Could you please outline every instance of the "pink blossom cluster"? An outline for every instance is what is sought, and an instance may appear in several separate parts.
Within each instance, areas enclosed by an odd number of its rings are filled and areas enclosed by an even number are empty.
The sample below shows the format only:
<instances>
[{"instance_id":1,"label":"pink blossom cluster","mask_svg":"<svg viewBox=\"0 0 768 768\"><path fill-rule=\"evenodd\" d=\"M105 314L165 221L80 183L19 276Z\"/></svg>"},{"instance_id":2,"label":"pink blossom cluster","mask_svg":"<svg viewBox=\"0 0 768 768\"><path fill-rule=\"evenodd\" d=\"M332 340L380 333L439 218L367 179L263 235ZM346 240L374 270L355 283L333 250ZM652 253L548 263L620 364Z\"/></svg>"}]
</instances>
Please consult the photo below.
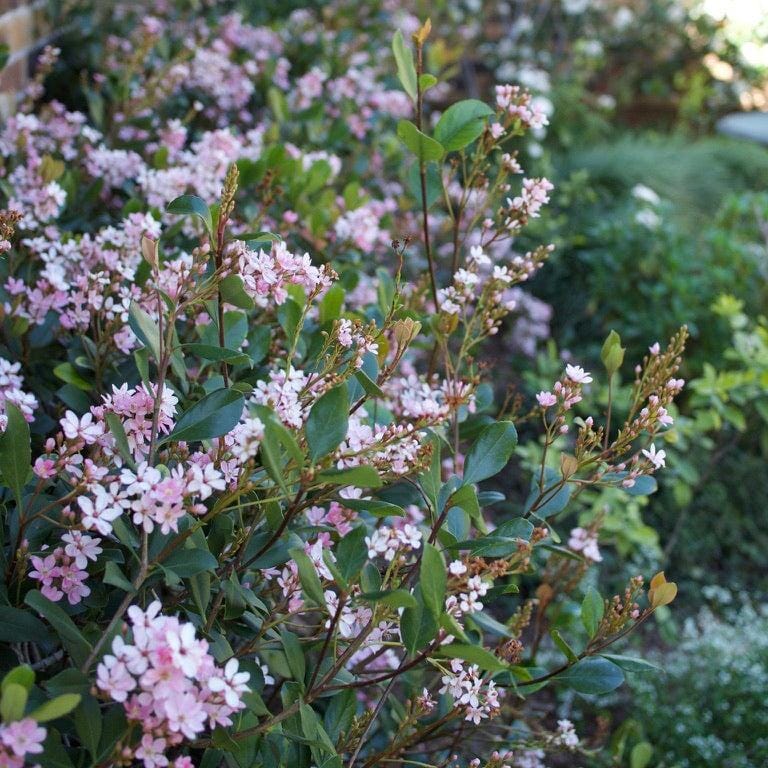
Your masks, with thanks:
<instances>
[{"instance_id":1,"label":"pink blossom cluster","mask_svg":"<svg viewBox=\"0 0 768 768\"><path fill-rule=\"evenodd\" d=\"M580 527L577 527L571 530L568 545L569 549L580 554L588 560L592 562L599 562L603 559L599 549L597 532Z\"/></svg>"},{"instance_id":2,"label":"pink blossom cluster","mask_svg":"<svg viewBox=\"0 0 768 768\"><path fill-rule=\"evenodd\" d=\"M161 613L161 604L155 600L145 611L134 605L127 610L132 631L130 642L118 635L113 641L111 654L106 654L97 669L97 687L114 701L122 703L128 720L140 728L143 735L131 758L140 760L146 768L160 768L168 763L166 751L198 736L207 728L232 725L232 715L246 707L242 697L248 692L249 673L239 671L238 661L232 657L223 668L216 664L206 640L197 638L194 626Z\"/></svg>"},{"instance_id":3,"label":"pink blossom cluster","mask_svg":"<svg viewBox=\"0 0 768 768\"><path fill-rule=\"evenodd\" d=\"M523 182L521 193L513 198L507 198L507 204L505 225L510 229L519 229L527 219L539 217L541 208L550 201L549 193L554 187L552 183L545 178L525 178Z\"/></svg>"},{"instance_id":4,"label":"pink blossom cluster","mask_svg":"<svg viewBox=\"0 0 768 768\"><path fill-rule=\"evenodd\" d=\"M375 529L370 535L365 537L365 542L368 549L368 555L371 560L381 556L388 562L392 562L395 557L420 548L422 540L422 533L414 526L406 522L401 528L383 525Z\"/></svg>"},{"instance_id":5,"label":"pink blossom cluster","mask_svg":"<svg viewBox=\"0 0 768 768\"><path fill-rule=\"evenodd\" d=\"M450 670L446 670L441 678L442 687L438 690L442 694L449 694L453 697L455 705L464 707L465 720L478 724L484 719L495 716L499 711L501 692L492 680L486 682L480 674L480 668L476 665L465 666L465 662L459 659L452 659L450 663Z\"/></svg>"},{"instance_id":6,"label":"pink blossom cluster","mask_svg":"<svg viewBox=\"0 0 768 768\"><path fill-rule=\"evenodd\" d=\"M545 127L549 123L548 118L541 105L533 100L530 93L518 86L507 84L495 86L496 104L498 108L511 116L514 120L519 120L522 127L535 129Z\"/></svg>"},{"instance_id":7,"label":"pink blossom cluster","mask_svg":"<svg viewBox=\"0 0 768 768\"><path fill-rule=\"evenodd\" d=\"M4 431L7 423L6 408L7 403L14 405L22 412L26 421L30 422L34 420L34 411L38 408L38 403L34 395L23 391L24 377L20 374L21 368L21 362L12 363L4 358L0 357L0 432Z\"/></svg>"},{"instance_id":8,"label":"pink blossom cluster","mask_svg":"<svg viewBox=\"0 0 768 768\"><path fill-rule=\"evenodd\" d=\"M73 530L62 535L61 540L64 545L56 547L51 553L42 557L31 555L30 560L33 570L29 572L29 577L40 582L40 589L43 595L53 602L57 602L66 596L70 605L76 605L92 591L84 582L88 575L86 568L89 561L95 562L102 551L100 538L87 535L78 530Z\"/></svg>"},{"instance_id":9,"label":"pink blossom cluster","mask_svg":"<svg viewBox=\"0 0 768 768\"><path fill-rule=\"evenodd\" d=\"M284 241L274 242L268 253L263 250L255 251L239 241L234 255L238 262L238 272L242 276L246 291L264 307L270 300L279 305L283 304L288 296L287 288L291 285L301 286L311 295L331 286L333 273L328 266L315 267L312 263L308 253L300 256L290 253Z\"/></svg>"}]
</instances>

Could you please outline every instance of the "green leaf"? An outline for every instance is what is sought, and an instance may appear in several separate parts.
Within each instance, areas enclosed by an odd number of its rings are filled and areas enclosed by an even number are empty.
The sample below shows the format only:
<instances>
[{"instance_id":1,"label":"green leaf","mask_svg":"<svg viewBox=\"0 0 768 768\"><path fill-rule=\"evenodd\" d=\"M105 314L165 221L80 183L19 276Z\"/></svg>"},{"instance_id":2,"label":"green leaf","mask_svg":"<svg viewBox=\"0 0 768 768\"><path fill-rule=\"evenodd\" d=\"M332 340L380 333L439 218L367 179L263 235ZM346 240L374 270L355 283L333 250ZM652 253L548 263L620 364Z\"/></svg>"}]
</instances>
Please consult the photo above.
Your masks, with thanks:
<instances>
[{"instance_id":1,"label":"green leaf","mask_svg":"<svg viewBox=\"0 0 768 768\"><path fill-rule=\"evenodd\" d=\"M156 361L160 361L160 337L158 325L149 315L136 301L131 301L129 308L129 325L139 340L149 351L153 356Z\"/></svg>"},{"instance_id":2,"label":"green leaf","mask_svg":"<svg viewBox=\"0 0 768 768\"><path fill-rule=\"evenodd\" d=\"M345 439L348 427L349 407L348 391L346 385L342 384L328 391L317 400L312 407L306 422L305 431L310 457L313 461L329 454Z\"/></svg>"},{"instance_id":3,"label":"green leaf","mask_svg":"<svg viewBox=\"0 0 768 768\"><path fill-rule=\"evenodd\" d=\"M280 633L281 641L291 673L295 680L303 684L306 671L305 658L297 635L283 628Z\"/></svg>"},{"instance_id":4,"label":"green leaf","mask_svg":"<svg viewBox=\"0 0 768 768\"><path fill-rule=\"evenodd\" d=\"M429 73L423 73L418 79L419 85L423 93L429 89L437 84L438 80L435 76Z\"/></svg>"},{"instance_id":5,"label":"green leaf","mask_svg":"<svg viewBox=\"0 0 768 768\"><path fill-rule=\"evenodd\" d=\"M558 648L566 657L570 663L574 663L578 662L578 657L576 653L562 636L558 630L554 628L550 630L550 635L553 641Z\"/></svg>"},{"instance_id":6,"label":"green leaf","mask_svg":"<svg viewBox=\"0 0 768 768\"><path fill-rule=\"evenodd\" d=\"M39 619L29 612L9 606L0 606L0 642L14 643L31 641L40 642L47 640L50 636L46 627Z\"/></svg>"},{"instance_id":7,"label":"green leaf","mask_svg":"<svg viewBox=\"0 0 768 768\"><path fill-rule=\"evenodd\" d=\"M27 665L19 665L11 670L4 676L0 685L0 692L5 690L6 686L13 684L21 685L27 691L31 690L35 680L35 674L31 667ZM45 627L43 627L43 631L46 632Z\"/></svg>"},{"instance_id":8,"label":"green leaf","mask_svg":"<svg viewBox=\"0 0 768 768\"><path fill-rule=\"evenodd\" d=\"M663 672L664 670L658 665L643 659L622 655L602 653L601 656L615 664L628 673L642 674Z\"/></svg>"},{"instance_id":9,"label":"green leaf","mask_svg":"<svg viewBox=\"0 0 768 768\"><path fill-rule=\"evenodd\" d=\"M308 598L319 607L325 609L326 605L323 589L315 566L312 561L303 549L293 548L288 551L297 565L301 585L306 597Z\"/></svg>"},{"instance_id":10,"label":"green leaf","mask_svg":"<svg viewBox=\"0 0 768 768\"><path fill-rule=\"evenodd\" d=\"M597 695L607 693L619 687L624 680L623 671L615 664L599 656L585 658L569 667L556 677L557 679L565 683L574 690L580 693L590 695Z\"/></svg>"},{"instance_id":11,"label":"green leaf","mask_svg":"<svg viewBox=\"0 0 768 768\"><path fill-rule=\"evenodd\" d=\"M361 598L370 602L380 603L387 606L397 608L417 608L417 602L414 596L405 589L396 589L373 592L367 592L360 595Z\"/></svg>"},{"instance_id":12,"label":"green leaf","mask_svg":"<svg viewBox=\"0 0 768 768\"><path fill-rule=\"evenodd\" d=\"M165 440L193 442L211 439L222 436L232 430L238 423L243 413L244 399L243 395L235 390L222 388L207 395L182 414L172 432Z\"/></svg>"},{"instance_id":13,"label":"green leaf","mask_svg":"<svg viewBox=\"0 0 768 768\"><path fill-rule=\"evenodd\" d=\"M630 768L646 768L650 763L653 756L653 748L651 744L647 742L640 742L635 744L630 753Z\"/></svg>"},{"instance_id":14,"label":"green leaf","mask_svg":"<svg viewBox=\"0 0 768 768\"><path fill-rule=\"evenodd\" d=\"M435 137L442 145L447 152L463 149L479 137L485 126L488 117L494 114L493 110L483 102L473 99L468 99L453 104L442 114L435 128Z\"/></svg>"},{"instance_id":15,"label":"green leaf","mask_svg":"<svg viewBox=\"0 0 768 768\"><path fill-rule=\"evenodd\" d=\"M203 221L209 233L213 234L213 226L211 213L207 204L198 196L188 194L179 197L170 202L166 209L170 213L181 215L196 215Z\"/></svg>"},{"instance_id":16,"label":"green leaf","mask_svg":"<svg viewBox=\"0 0 768 768\"><path fill-rule=\"evenodd\" d=\"M254 301L250 295L245 291L242 277L235 274L231 274L222 279L218 285L219 291L221 295L222 301L233 305L239 308L249 310L253 309L255 305Z\"/></svg>"},{"instance_id":17,"label":"green leaf","mask_svg":"<svg viewBox=\"0 0 768 768\"><path fill-rule=\"evenodd\" d=\"M498 474L507 464L517 443L517 433L513 424L508 421L502 421L490 425L485 428L471 447L465 460L463 480L465 484L475 483Z\"/></svg>"},{"instance_id":18,"label":"green leaf","mask_svg":"<svg viewBox=\"0 0 768 768\"><path fill-rule=\"evenodd\" d=\"M54 367L53 372L55 376L66 383L70 384L80 390L88 392L93 388L93 384L82 376L76 368L70 362L65 362Z\"/></svg>"},{"instance_id":19,"label":"green leaf","mask_svg":"<svg viewBox=\"0 0 768 768\"><path fill-rule=\"evenodd\" d=\"M183 344L183 349L190 354L200 357L204 359L219 362L224 362L234 365L248 364L252 368L252 358L247 354L223 347L199 343Z\"/></svg>"},{"instance_id":20,"label":"green leaf","mask_svg":"<svg viewBox=\"0 0 768 768\"><path fill-rule=\"evenodd\" d=\"M400 139L406 146L418 159L420 163L424 163L432 161L439 161L443 156L445 152L443 146L439 142L423 133L411 122L407 120L399 120L397 127L397 134Z\"/></svg>"},{"instance_id":21,"label":"green leaf","mask_svg":"<svg viewBox=\"0 0 768 768\"><path fill-rule=\"evenodd\" d=\"M556 514L564 509L568 504L571 494L571 486L567 483L563 483L560 473L552 468L548 467L545 472L544 490L540 492L537 475L532 480L531 490L525 504L525 513L534 512L538 518L545 518Z\"/></svg>"},{"instance_id":22,"label":"green leaf","mask_svg":"<svg viewBox=\"0 0 768 768\"><path fill-rule=\"evenodd\" d=\"M416 603L415 607L408 607L403 610L400 621L400 630L403 643L410 655L414 655L435 637L439 627L438 622L425 604L420 585L417 585L413 593Z\"/></svg>"},{"instance_id":23,"label":"green leaf","mask_svg":"<svg viewBox=\"0 0 768 768\"><path fill-rule=\"evenodd\" d=\"M113 412L107 412L105 418L109 430L115 441L115 444L123 460L131 467L135 467L135 463L130 448L126 432L123 423L117 414Z\"/></svg>"},{"instance_id":24,"label":"green leaf","mask_svg":"<svg viewBox=\"0 0 768 768\"><path fill-rule=\"evenodd\" d=\"M441 552L432 544L425 542L420 567L420 583L425 605L437 621L444 611L445 596L447 581L447 570L445 561Z\"/></svg>"},{"instance_id":25,"label":"green leaf","mask_svg":"<svg viewBox=\"0 0 768 768\"><path fill-rule=\"evenodd\" d=\"M596 635L604 614L604 603L603 599L598 591L591 586L587 591L582 603L581 610L581 620L590 639Z\"/></svg>"},{"instance_id":26,"label":"green leaf","mask_svg":"<svg viewBox=\"0 0 768 768\"><path fill-rule=\"evenodd\" d=\"M356 578L360 572L368 557L365 541L366 530L365 526L360 525L347 533L339 542L335 549L336 564L344 580L348 582Z\"/></svg>"},{"instance_id":27,"label":"green leaf","mask_svg":"<svg viewBox=\"0 0 768 768\"><path fill-rule=\"evenodd\" d=\"M361 488L377 488L382 486L383 482L375 468L367 465L362 465L340 469L330 469L319 473L316 477L319 481L335 485L350 486Z\"/></svg>"},{"instance_id":28,"label":"green leaf","mask_svg":"<svg viewBox=\"0 0 768 768\"><path fill-rule=\"evenodd\" d=\"M345 295L344 289L339 284L333 284L326 292L320 301L319 306L320 323L325 323L330 322L339 318L344 301Z\"/></svg>"},{"instance_id":29,"label":"green leaf","mask_svg":"<svg viewBox=\"0 0 768 768\"><path fill-rule=\"evenodd\" d=\"M74 716L75 729L82 744L88 751L95 761L99 755L99 744L102 732L102 718L98 702L93 696L87 695L83 699L80 705L76 710Z\"/></svg>"},{"instance_id":30,"label":"green leaf","mask_svg":"<svg viewBox=\"0 0 768 768\"><path fill-rule=\"evenodd\" d=\"M12 491L16 500L19 514L21 514L23 489L31 470L31 447L29 426L19 408L6 400L5 407L5 412L7 419L7 425L5 430L0 436L0 470L4 482Z\"/></svg>"},{"instance_id":31,"label":"green leaf","mask_svg":"<svg viewBox=\"0 0 768 768\"><path fill-rule=\"evenodd\" d=\"M397 67L397 75L404 90L415 104L417 97L417 76L411 51L407 48L401 31L397 30L393 36L392 47Z\"/></svg>"},{"instance_id":32,"label":"green leaf","mask_svg":"<svg viewBox=\"0 0 768 768\"><path fill-rule=\"evenodd\" d=\"M47 728L48 733L43 744L43 753L35 757L36 761L40 764L42 768L73 768L73 764L65 748L62 743L60 735L56 729L52 728Z\"/></svg>"},{"instance_id":33,"label":"green leaf","mask_svg":"<svg viewBox=\"0 0 768 768\"><path fill-rule=\"evenodd\" d=\"M370 378L362 369L355 371L355 377L360 384L367 395L373 397L384 398L384 391L379 387L377 383Z\"/></svg>"},{"instance_id":34,"label":"green leaf","mask_svg":"<svg viewBox=\"0 0 768 768\"><path fill-rule=\"evenodd\" d=\"M211 553L206 550L198 548L179 548L173 552L163 563L163 568L170 570L181 578L188 578L205 571L215 571L218 564L217 560Z\"/></svg>"},{"instance_id":35,"label":"green leaf","mask_svg":"<svg viewBox=\"0 0 768 768\"><path fill-rule=\"evenodd\" d=\"M482 669L492 672L502 671L508 669L508 665L489 651L482 647L476 645L466 644L452 643L446 646L443 646L439 649L439 653L450 658L456 658L464 660L472 664L476 664Z\"/></svg>"},{"instance_id":36,"label":"green leaf","mask_svg":"<svg viewBox=\"0 0 768 768\"><path fill-rule=\"evenodd\" d=\"M469 484L465 484L452 493L445 504L449 508L458 507L466 512L480 533L485 534L488 532L486 523L481 512L475 488Z\"/></svg>"},{"instance_id":37,"label":"green leaf","mask_svg":"<svg viewBox=\"0 0 768 768\"><path fill-rule=\"evenodd\" d=\"M46 598L38 590L32 590L25 595L25 602L45 618L51 624L62 643L76 665L82 666L92 650L90 643L84 638L71 619L59 606Z\"/></svg>"},{"instance_id":38,"label":"green leaf","mask_svg":"<svg viewBox=\"0 0 768 768\"><path fill-rule=\"evenodd\" d=\"M80 694L72 693L67 693L56 697L46 702L31 712L28 716L40 723L57 719L66 715L73 711L78 705L82 698Z\"/></svg>"},{"instance_id":39,"label":"green leaf","mask_svg":"<svg viewBox=\"0 0 768 768\"><path fill-rule=\"evenodd\" d=\"M134 593L135 589L130 581L122 572L117 564L113 561L108 561L106 565L103 580L104 583L109 584L129 593Z\"/></svg>"},{"instance_id":40,"label":"green leaf","mask_svg":"<svg viewBox=\"0 0 768 768\"><path fill-rule=\"evenodd\" d=\"M405 515L405 510L401 507L392 503L376 499L343 499L342 505L356 511L365 512L375 517L400 517Z\"/></svg>"},{"instance_id":41,"label":"green leaf","mask_svg":"<svg viewBox=\"0 0 768 768\"><path fill-rule=\"evenodd\" d=\"M0 700L0 714L4 723L10 723L22 719L28 698L28 693L27 689L17 683L9 683L3 688Z\"/></svg>"}]
</instances>

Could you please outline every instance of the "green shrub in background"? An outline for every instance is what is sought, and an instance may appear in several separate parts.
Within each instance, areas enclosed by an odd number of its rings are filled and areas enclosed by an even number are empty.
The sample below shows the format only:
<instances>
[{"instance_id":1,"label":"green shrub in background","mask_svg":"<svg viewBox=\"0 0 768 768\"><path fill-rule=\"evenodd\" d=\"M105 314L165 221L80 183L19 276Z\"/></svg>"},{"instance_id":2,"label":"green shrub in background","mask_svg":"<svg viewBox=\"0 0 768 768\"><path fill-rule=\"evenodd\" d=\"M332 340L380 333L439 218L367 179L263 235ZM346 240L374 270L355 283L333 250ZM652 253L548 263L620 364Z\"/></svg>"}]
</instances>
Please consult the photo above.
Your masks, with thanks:
<instances>
[{"instance_id":1,"label":"green shrub in background","mask_svg":"<svg viewBox=\"0 0 768 768\"><path fill-rule=\"evenodd\" d=\"M634 692L635 719L641 723L647 740L654 748L651 765L660 768L760 768L768 763L768 710L765 705L765 693L768 688L768 609L747 604L720 617L706 608L696 619L687 620L677 649L665 657L665 674L635 676L632 681ZM741 602L743 596L732 598L729 593L716 590L718 600Z\"/></svg>"}]
</instances>

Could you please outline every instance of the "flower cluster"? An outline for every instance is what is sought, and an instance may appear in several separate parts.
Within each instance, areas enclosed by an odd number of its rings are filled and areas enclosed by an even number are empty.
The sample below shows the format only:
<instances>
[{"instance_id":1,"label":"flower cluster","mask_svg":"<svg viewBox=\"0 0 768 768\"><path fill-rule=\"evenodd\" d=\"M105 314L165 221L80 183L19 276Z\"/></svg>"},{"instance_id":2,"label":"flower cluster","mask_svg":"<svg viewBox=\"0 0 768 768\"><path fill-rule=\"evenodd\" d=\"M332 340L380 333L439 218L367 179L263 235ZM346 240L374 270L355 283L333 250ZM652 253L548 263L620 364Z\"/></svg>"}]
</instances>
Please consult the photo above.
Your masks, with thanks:
<instances>
[{"instance_id":1,"label":"flower cluster","mask_svg":"<svg viewBox=\"0 0 768 768\"><path fill-rule=\"evenodd\" d=\"M238 661L231 658L223 668L217 666L209 651L207 640L197 639L194 625L161 614L161 604L155 601L144 611L134 605L128 611L131 627L131 643L117 636L112 643L112 653L105 655L97 670L97 687L114 701L122 703L128 720L140 727L144 735L130 757L143 762L145 768L167 765L166 750L185 739L193 739L209 727L231 725L233 715L245 707L243 695L248 692L249 673L238 671Z\"/></svg>"},{"instance_id":2,"label":"flower cluster","mask_svg":"<svg viewBox=\"0 0 768 768\"><path fill-rule=\"evenodd\" d=\"M501 692L492 680L485 681L481 675L478 665L467 665L459 659L453 659L450 663L450 669L445 671L441 678L442 685L438 692L450 694L457 706L461 706L466 720L479 724L482 720L495 716L500 710L500 700Z\"/></svg>"}]
</instances>

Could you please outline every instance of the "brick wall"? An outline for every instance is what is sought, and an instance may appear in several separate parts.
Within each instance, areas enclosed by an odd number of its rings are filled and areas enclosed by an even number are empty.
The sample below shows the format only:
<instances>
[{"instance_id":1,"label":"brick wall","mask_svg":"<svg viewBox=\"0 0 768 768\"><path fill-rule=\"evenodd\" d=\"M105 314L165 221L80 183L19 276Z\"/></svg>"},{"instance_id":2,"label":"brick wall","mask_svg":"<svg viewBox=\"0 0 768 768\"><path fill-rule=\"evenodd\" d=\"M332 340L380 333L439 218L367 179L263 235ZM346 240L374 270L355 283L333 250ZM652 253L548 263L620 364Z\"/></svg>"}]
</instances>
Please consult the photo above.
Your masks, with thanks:
<instances>
[{"instance_id":1,"label":"brick wall","mask_svg":"<svg viewBox=\"0 0 768 768\"><path fill-rule=\"evenodd\" d=\"M0 0L0 43L8 46L9 58L5 67L0 73L0 119L14 112L18 96L29 79L30 61L34 54L47 39L50 31L45 12L46 0Z\"/></svg>"}]
</instances>

